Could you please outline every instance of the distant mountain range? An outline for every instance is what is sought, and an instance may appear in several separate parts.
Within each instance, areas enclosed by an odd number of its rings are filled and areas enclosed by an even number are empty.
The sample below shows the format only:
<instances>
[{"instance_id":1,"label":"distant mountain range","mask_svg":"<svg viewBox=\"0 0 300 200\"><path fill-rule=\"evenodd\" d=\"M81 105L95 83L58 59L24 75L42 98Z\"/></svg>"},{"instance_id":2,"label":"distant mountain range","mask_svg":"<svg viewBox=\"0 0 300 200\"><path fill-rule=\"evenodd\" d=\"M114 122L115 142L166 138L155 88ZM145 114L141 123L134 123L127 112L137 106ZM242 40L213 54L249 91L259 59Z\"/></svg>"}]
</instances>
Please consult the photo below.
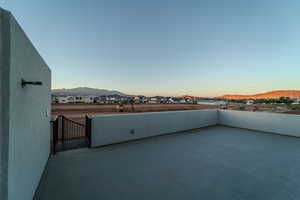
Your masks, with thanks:
<instances>
[{"instance_id":1,"label":"distant mountain range","mask_svg":"<svg viewBox=\"0 0 300 200\"><path fill-rule=\"evenodd\" d=\"M277 90L275 91L274 91L263 93L251 95L229 95L231 94L224 95L218 98L231 99L269 99L273 98L276 99L282 97L299 98L300 98L300 90Z\"/></svg>"},{"instance_id":2,"label":"distant mountain range","mask_svg":"<svg viewBox=\"0 0 300 200\"><path fill-rule=\"evenodd\" d=\"M115 90L109 90L92 88L84 87L77 87L79 88L65 89L66 88L60 89L53 89L52 91L52 95L57 96L95 96L110 95L130 96L126 94Z\"/></svg>"},{"instance_id":3,"label":"distant mountain range","mask_svg":"<svg viewBox=\"0 0 300 200\"><path fill-rule=\"evenodd\" d=\"M79 88L65 89L66 88L60 89L53 89L52 91L52 95L57 96L95 96L110 95L131 96L131 95L126 94L119 91L113 90L98 89L94 88L84 87L77 87ZM274 99L282 97L299 98L300 98L300 90L275 90L277 91L273 91L264 93L249 95L232 94L228 94L215 98L232 99L267 99L274 98ZM185 98L190 98L194 96L183 95L185 96L181 96Z\"/></svg>"}]
</instances>

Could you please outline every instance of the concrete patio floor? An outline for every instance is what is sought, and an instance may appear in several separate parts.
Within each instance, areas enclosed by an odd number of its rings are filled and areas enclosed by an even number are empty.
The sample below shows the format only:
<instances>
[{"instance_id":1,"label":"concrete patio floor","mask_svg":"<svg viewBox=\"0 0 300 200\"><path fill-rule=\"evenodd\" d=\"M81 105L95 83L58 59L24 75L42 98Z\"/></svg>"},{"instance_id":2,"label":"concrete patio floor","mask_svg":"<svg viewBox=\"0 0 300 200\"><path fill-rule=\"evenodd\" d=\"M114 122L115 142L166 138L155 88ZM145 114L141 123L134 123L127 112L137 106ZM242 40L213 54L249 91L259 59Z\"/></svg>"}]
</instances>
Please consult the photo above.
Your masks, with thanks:
<instances>
[{"instance_id":1,"label":"concrete patio floor","mask_svg":"<svg viewBox=\"0 0 300 200\"><path fill-rule=\"evenodd\" d=\"M146 139L133 142L92 149L84 149L62 152L50 158L39 188L36 193L35 199L42 200L87 200L91 199L108 200L115 200L119 199L126 200L156 199L169 200L181 199L234 200L238 199L249 200L267 200L300 199L300 139L296 138L221 126L215 126L192 131Z\"/></svg>"}]
</instances>

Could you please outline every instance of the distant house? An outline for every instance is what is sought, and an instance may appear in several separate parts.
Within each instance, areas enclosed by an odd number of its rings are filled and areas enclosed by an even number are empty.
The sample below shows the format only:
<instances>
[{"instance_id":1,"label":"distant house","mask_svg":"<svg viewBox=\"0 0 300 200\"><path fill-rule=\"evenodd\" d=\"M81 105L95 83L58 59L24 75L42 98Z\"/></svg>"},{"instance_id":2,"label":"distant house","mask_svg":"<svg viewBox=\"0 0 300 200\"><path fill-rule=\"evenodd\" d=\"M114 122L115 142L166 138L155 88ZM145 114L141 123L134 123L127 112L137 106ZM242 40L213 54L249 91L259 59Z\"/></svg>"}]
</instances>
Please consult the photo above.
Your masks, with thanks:
<instances>
[{"instance_id":1,"label":"distant house","mask_svg":"<svg viewBox=\"0 0 300 200\"><path fill-rule=\"evenodd\" d=\"M186 103L194 103L194 99L192 98L187 98L189 99L185 99Z\"/></svg>"},{"instance_id":2,"label":"distant house","mask_svg":"<svg viewBox=\"0 0 300 200\"><path fill-rule=\"evenodd\" d=\"M254 100L251 99L246 101L246 105L253 105L254 104Z\"/></svg>"},{"instance_id":3,"label":"distant house","mask_svg":"<svg viewBox=\"0 0 300 200\"><path fill-rule=\"evenodd\" d=\"M82 98L84 103L94 103L94 100L95 96L85 96Z\"/></svg>"},{"instance_id":4,"label":"distant house","mask_svg":"<svg viewBox=\"0 0 300 200\"><path fill-rule=\"evenodd\" d=\"M128 101L127 98L123 98L119 95L109 95L106 97L106 101L109 103L113 103L111 104L122 102L127 102Z\"/></svg>"},{"instance_id":5,"label":"distant house","mask_svg":"<svg viewBox=\"0 0 300 200\"><path fill-rule=\"evenodd\" d=\"M151 97L148 103L158 103L158 99L155 97Z\"/></svg>"},{"instance_id":6,"label":"distant house","mask_svg":"<svg viewBox=\"0 0 300 200\"><path fill-rule=\"evenodd\" d=\"M246 105L244 110L246 111L250 111L253 112L257 111L257 107L254 105Z\"/></svg>"},{"instance_id":7,"label":"distant house","mask_svg":"<svg viewBox=\"0 0 300 200\"><path fill-rule=\"evenodd\" d=\"M73 96L52 96L52 103L75 103L75 97Z\"/></svg>"},{"instance_id":8,"label":"distant house","mask_svg":"<svg viewBox=\"0 0 300 200\"><path fill-rule=\"evenodd\" d=\"M109 100L113 102L117 100L117 98L115 97L108 97L108 101Z\"/></svg>"},{"instance_id":9,"label":"distant house","mask_svg":"<svg viewBox=\"0 0 300 200\"><path fill-rule=\"evenodd\" d=\"M141 97L139 96L134 96L133 99L135 103L140 103Z\"/></svg>"},{"instance_id":10,"label":"distant house","mask_svg":"<svg viewBox=\"0 0 300 200\"><path fill-rule=\"evenodd\" d=\"M299 105L300 103L300 99L295 99L293 103L291 104L295 105Z\"/></svg>"},{"instance_id":11,"label":"distant house","mask_svg":"<svg viewBox=\"0 0 300 200\"><path fill-rule=\"evenodd\" d=\"M219 106L224 105L227 103L224 101L220 101L216 100L218 101L214 100L199 100L198 99L197 104L210 105L218 105Z\"/></svg>"},{"instance_id":12,"label":"distant house","mask_svg":"<svg viewBox=\"0 0 300 200\"><path fill-rule=\"evenodd\" d=\"M167 103L167 100L169 100L165 97L160 98L160 101L158 102L163 103Z\"/></svg>"},{"instance_id":13,"label":"distant house","mask_svg":"<svg viewBox=\"0 0 300 200\"><path fill-rule=\"evenodd\" d=\"M127 97L120 97L120 100L127 100L129 98Z\"/></svg>"},{"instance_id":14,"label":"distant house","mask_svg":"<svg viewBox=\"0 0 300 200\"><path fill-rule=\"evenodd\" d=\"M288 109L287 105L281 105L279 106L275 106L275 112L287 112L288 110Z\"/></svg>"},{"instance_id":15,"label":"distant house","mask_svg":"<svg viewBox=\"0 0 300 200\"><path fill-rule=\"evenodd\" d=\"M75 103L75 97L73 96L67 96L66 99L67 99L67 103Z\"/></svg>"},{"instance_id":16,"label":"distant house","mask_svg":"<svg viewBox=\"0 0 300 200\"><path fill-rule=\"evenodd\" d=\"M147 97L145 96L141 96L140 99L141 103L147 103L149 101Z\"/></svg>"},{"instance_id":17,"label":"distant house","mask_svg":"<svg viewBox=\"0 0 300 200\"><path fill-rule=\"evenodd\" d=\"M59 96L58 98L57 96L58 102L59 103L68 103L68 100L66 96Z\"/></svg>"},{"instance_id":18,"label":"distant house","mask_svg":"<svg viewBox=\"0 0 300 200\"><path fill-rule=\"evenodd\" d=\"M128 97L117 95L103 95L101 96L97 96L99 97L93 96L89 96L90 98L92 97L93 99L87 100L85 101L89 101L97 103L106 104L113 104L122 102L124 103L128 102Z\"/></svg>"},{"instance_id":19,"label":"distant house","mask_svg":"<svg viewBox=\"0 0 300 200\"><path fill-rule=\"evenodd\" d=\"M94 103L100 103L100 97L96 97L98 96L94 97Z\"/></svg>"},{"instance_id":20,"label":"distant house","mask_svg":"<svg viewBox=\"0 0 300 200\"><path fill-rule=\"evenodd\" d=\"M56 96L52 96L51 98L51 102L54 103L58 103L58 97Z\"/></svg>"},{"instance_id":21,"label":"distant house","mask_svg":"<svg viewBox=\"0 0 300 200\"><path fill-rule=\"evenodd\" d=\"M168 98L166 97L160 96L156 96L154 97L150 97L149 101L147 102L152 103L167 103Z\"/></svg>"},{"instance_id":22,"label":"distant house","mask_svg":"<svg viewBox=\"0 0 300 200\"><path fill-rule=\"evenodd\" d=\"M186 100L185 99L181 99L180 98L179 103L186 103Z\"/></svg>"},{"instance_id":23,"label":"distant house","mask_svg":"<svg viewBox=\"0 0 300 200\"><path fill-rule=\"evenodd\" d=\"M84 103L84 100L82 96L75 96L75 103Z\"/></svg>"},{"instance_id":24,"label":"distant house","mask_svg":"<svg viewBox=\"0 0 300 200\"><path fill-rule=\"evenodd\" d=\"M258 106L258 110L264 112L272 112L276 111L276 106L275 106L271 104L267 104L263 103Z\"/></svg>"},{"instance_id":25,"label":"distant house","mask_svg":"<svg viewBox=\"0 0 300 200\"><path fill-rule=\"evenodd\" d=\"M176 102L173 98L169 97L167 99L167 103L176 103Z\"/></svg>"},{"instance_id":26,"label":"distant house","mask_svg":"<svg viewBox=\"0 0 300 200\"><path fill-rule=\"evenodd\" d=\"M106 103L106 96L102 95L103 96L100 96L96 98L95 99L96 102L102 104Z\"/></svg>"},{"instance_id":27,"label":"distant house","mask_svg":"<svg viewBox=\"0 0 300 200\"><path fill-rule=\"evenodd\" d=\"M179 103L180 102L180 98L174 97L173 97L169 99L169 102L172 103Z\"/></svg>"},{"instance_id":28,"label":"distant house","mask_svg":"<svg viewBox=\"0 0 300 200\"><path fill-rule=\"evenodd\" d=\"M147 98L144 96L137 96L133 97L134 102L137 103L146 103L147 102Z\"/></svg>"}]
</instances>

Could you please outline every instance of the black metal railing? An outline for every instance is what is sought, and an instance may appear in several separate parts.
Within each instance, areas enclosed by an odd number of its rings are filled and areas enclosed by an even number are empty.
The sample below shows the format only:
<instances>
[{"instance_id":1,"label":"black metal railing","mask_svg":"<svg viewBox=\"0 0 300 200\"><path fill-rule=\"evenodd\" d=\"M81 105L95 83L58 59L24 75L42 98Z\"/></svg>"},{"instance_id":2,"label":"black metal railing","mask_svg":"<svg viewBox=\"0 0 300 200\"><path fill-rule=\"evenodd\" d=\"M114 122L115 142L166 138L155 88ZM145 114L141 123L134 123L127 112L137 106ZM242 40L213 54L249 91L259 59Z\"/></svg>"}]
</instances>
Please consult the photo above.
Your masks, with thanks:
<instances>
[{"instance_id":1,"label":"black metal railing","mask_svg":"<svg viewBox=\"0 0 300 200\"><path fill-rule=\"evenodd\" d=\"M88 145L90 148L92 144L90 143L92 142L91 139L91 124L92 126L91 122L92 124L92 119L90 118L86 115L85 122L86 120L86 137L88 141Z\"/></svg>"},{"instance_id":2,"label":"black metal railing","mask_svg":"<svg viewBox=\"0 0 300 200\"><path fill-rule=\"evenodd\" d=\"M62 121L62 124L63 122L61 132L62 130L61 138L62 142L68 141L71 140L79 139L83 139L87 136L86 135L85 125L75 121L69 119L63 116L62 117L61 123Z\"/></svg>"},{"instance_id":3,"label":"black metal railing","mask_svg":"<svg viewBox=\"0 0 300 200\"><path fill-rule=\"evenodd\" d=\"M50 124L51 122L51 129L52 133L51 142L51 150L54 155L56 153L56 149L58 141L58 118L57 118L53 120L51 120Z\"/></svg>"},{"instance_id":4,"label":"black metal railing","mask_svg":"<svg viewBox=\"0 0 300 200\"><path fill-rule=\"evenodd\" d=\"M52 151L54 155L57 151L74 148L78 148L83 146L82 143L86 143L87 145L86 146L90 147L91 145L91 120L92 119L87 116L86 117L86 124L83 124L67 118L65 116L61 115L51 122L52 124L52 130L53 134L52 139Z\"/></svg>"}]
</instances>

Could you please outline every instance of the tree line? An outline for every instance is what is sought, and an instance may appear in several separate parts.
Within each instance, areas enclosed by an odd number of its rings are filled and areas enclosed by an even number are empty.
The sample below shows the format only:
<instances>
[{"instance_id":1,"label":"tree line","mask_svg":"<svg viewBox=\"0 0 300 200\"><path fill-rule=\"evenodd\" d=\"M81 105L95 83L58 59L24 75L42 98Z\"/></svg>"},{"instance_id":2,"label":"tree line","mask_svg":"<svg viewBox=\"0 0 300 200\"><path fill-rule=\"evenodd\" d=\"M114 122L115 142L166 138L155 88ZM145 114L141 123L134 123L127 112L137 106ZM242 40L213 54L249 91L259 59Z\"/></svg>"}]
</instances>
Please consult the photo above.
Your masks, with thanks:
<instances>
[{"instance_id":1,"label":"tree line","mask_svg":"<svg viewBox=\"0 0 300 200\"><path fill-rule=\"evenodd\" d=\"M267 104L282 104L280 103L287 104L291 104L295 101L294 100L288 97L281 97L277 99L254 99L254 104L264 103ZM245 99L240 99L238 100L231 100L232 102L239 103L245 103L249 100Z\"/></svg>"}]
</instances>

